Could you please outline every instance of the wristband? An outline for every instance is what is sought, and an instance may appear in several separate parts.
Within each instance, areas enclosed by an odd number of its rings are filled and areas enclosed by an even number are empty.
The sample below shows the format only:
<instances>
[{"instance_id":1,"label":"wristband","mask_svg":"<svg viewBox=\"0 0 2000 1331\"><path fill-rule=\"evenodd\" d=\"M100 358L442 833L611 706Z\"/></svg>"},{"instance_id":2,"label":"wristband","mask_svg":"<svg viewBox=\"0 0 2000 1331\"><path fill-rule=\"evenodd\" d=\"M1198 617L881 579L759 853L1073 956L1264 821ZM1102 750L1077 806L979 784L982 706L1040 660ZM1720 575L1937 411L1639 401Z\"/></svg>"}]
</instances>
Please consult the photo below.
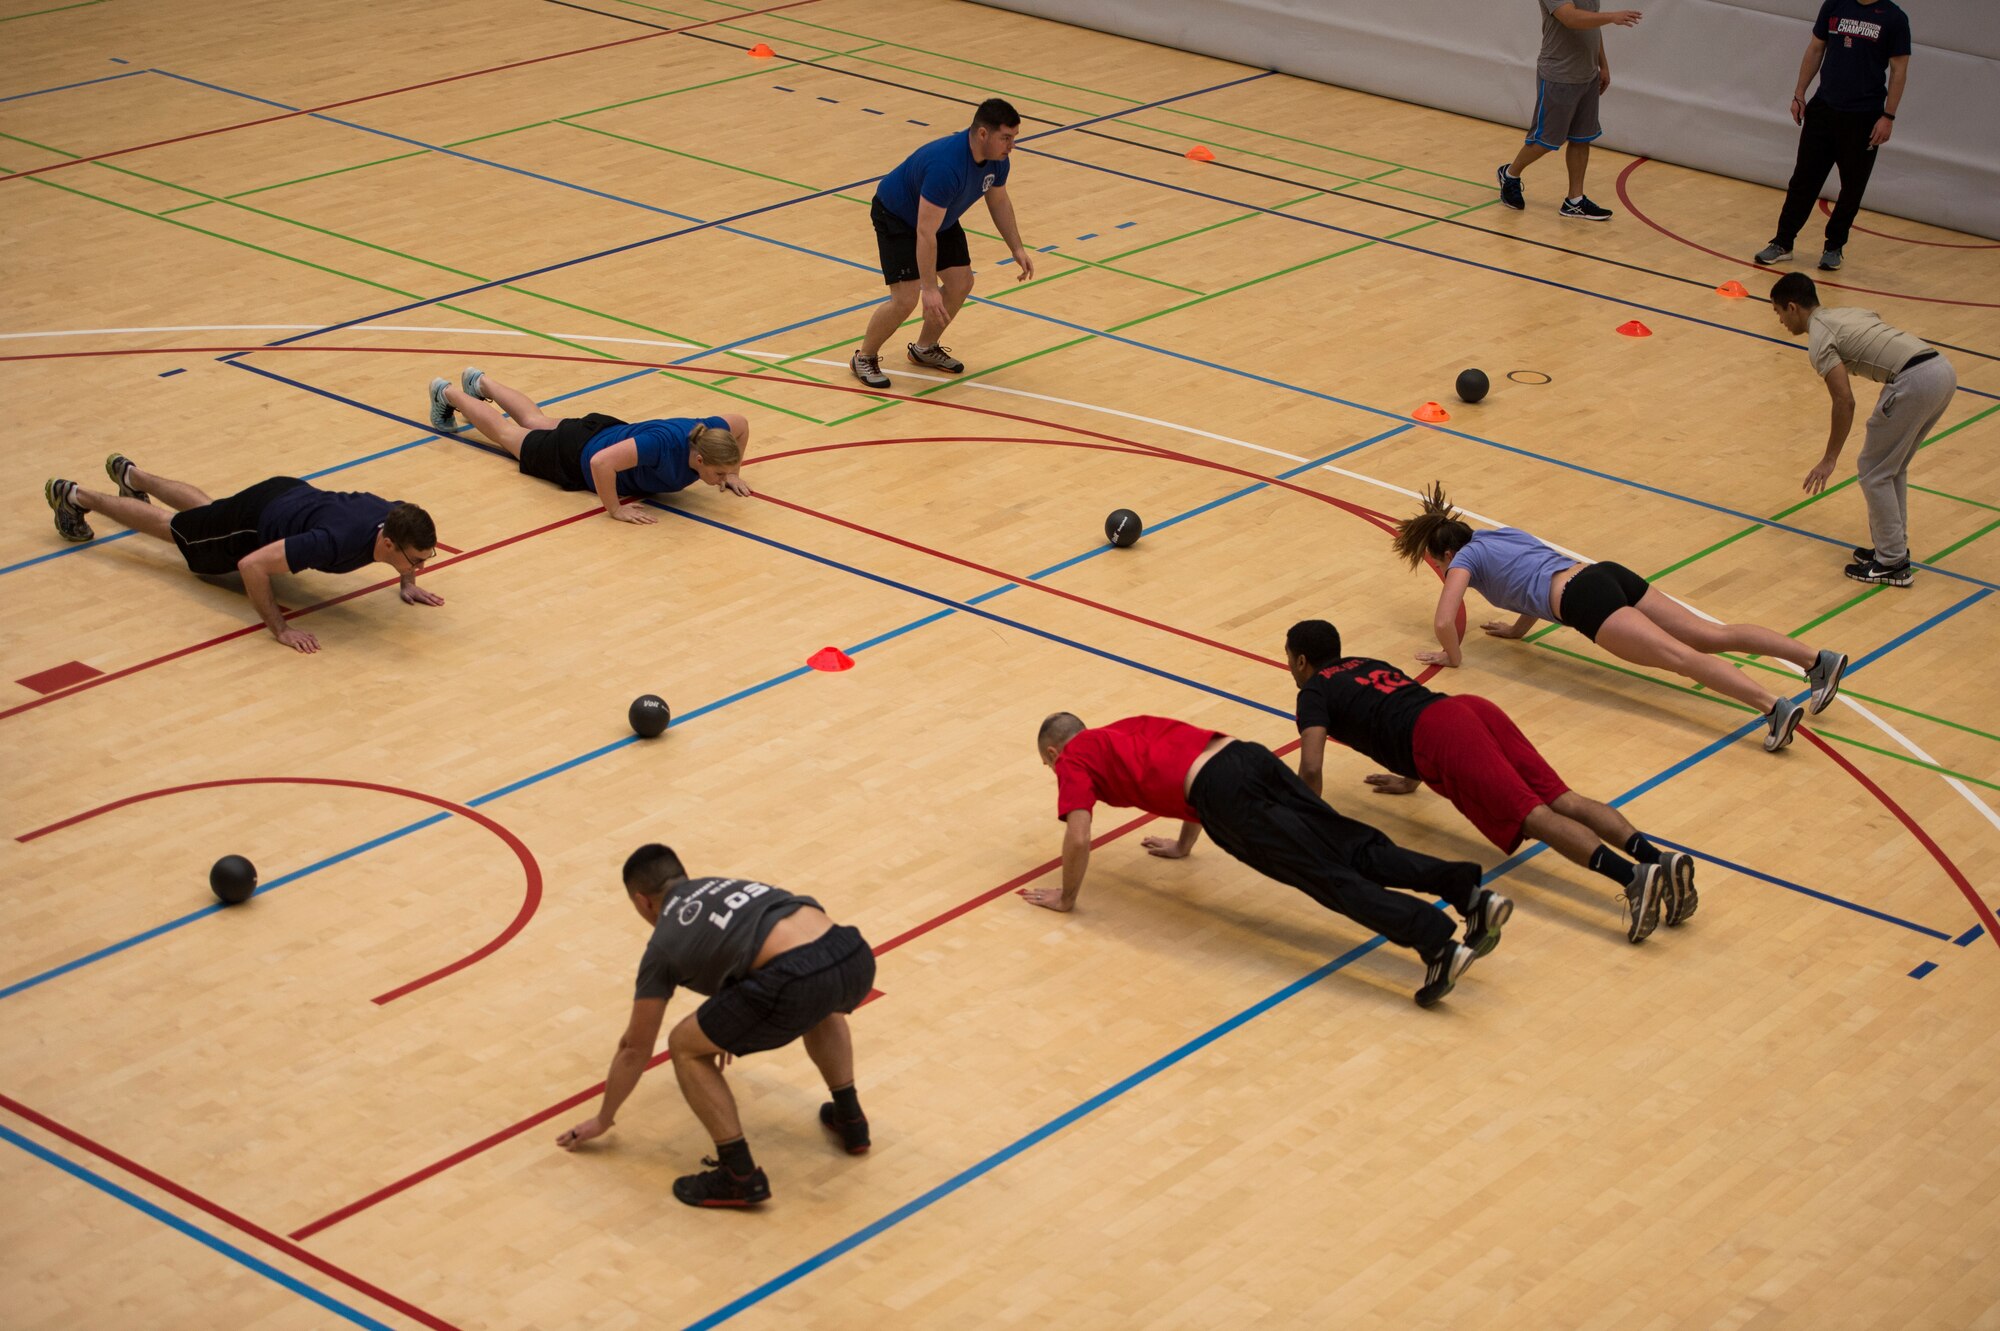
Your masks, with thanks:
<instances>
[{"instance_id":1,"label":"wristband","mask_svg":"<svg viewBox=\"0 0 2000 1331\"><path fill-rule=\"evenodd\" d=\"M1882 113L1882 118L1885 118L1894 121L1897 117L1892 113L1885 112Z\"/></svg>"}]
</instances>

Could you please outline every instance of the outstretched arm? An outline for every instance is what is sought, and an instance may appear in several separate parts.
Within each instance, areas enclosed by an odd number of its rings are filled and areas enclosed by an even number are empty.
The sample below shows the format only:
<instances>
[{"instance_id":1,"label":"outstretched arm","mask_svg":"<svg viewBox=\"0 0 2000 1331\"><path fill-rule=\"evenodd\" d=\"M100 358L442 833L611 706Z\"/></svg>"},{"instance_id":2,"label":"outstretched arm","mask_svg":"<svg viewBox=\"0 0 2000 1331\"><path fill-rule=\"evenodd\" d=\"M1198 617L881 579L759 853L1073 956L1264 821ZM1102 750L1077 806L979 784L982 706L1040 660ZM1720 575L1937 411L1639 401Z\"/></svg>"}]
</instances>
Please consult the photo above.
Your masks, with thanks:
<instances>
[{"instance_id":1,"label":"outstretched arm","mask_svg":"<svg viewBox=\"0 0 2000 1331\"><path fill-rule=\"evenodd\" d=\"M1802 57L1794 92L1790 105L1790 112L1795 124L1802 124L1806 90L1820 69L1824 57L1825 43L1817 36L1810 37Z\"/></svg>"},{"instance_id":2,"label":"outstretched arm","mask_svg":"<svg viewBox=\"0 0 2000 1331\"><path fill-rule=\"evenodd\" d=\"M569 1129L558 1137L557 1144L567 1149L604 1134L614 1125L616 1112L637 1086L653 1056L667 1003L667 999L636 999L627 1029L621 1038L607 1075L603 1099L597 1115Z\"/></svg>"},{"instance_id":3,"label":"outstretched arm","mask_svg":"<svg viewBox=\"0 0 2000 1331\"><path fill-rule=\"evenodd\" d=\"M1552 12L1554 17L1565 26L1575 30L1587 30L1613 25L1633 27L1642 18L1641 11L1627 10L1596 12L1582 10L1573 4L1565 3Z\"/></svg>"},{"instance_id":4,"label":"outstretched arm","mask_svg":"<svg viewBox=\"0 0 2000 1331\"><path fill-rule=\"evenodd\" d=\"M237 566L247 597L277 641L302 653L315 653L320 645L313 634L289 626L277 604L271 582L273 575L290 571L283 539L278 539L243 557Z\"/></svg>"},{"instance_id":5,"label":"outstretched arm","mask_svg":"<svg viewBox=\"0 0 2000 1331\"><path fill-rule=\"evenodd\" d=\"M1328 732L1327 727L1311 726L1301 730L1298 773L1303 783L1316 795L1321 795L1323 788L1323 758Z\"/></svg>"},{"instance_id":6,"label":"outstretched arm","mask_svg":"<svg viewBox=\"0 0 2000 1331\"><path fill-rule=\"evenodd\" d=\"M1003 185L988 190L984 196L990 214L1017 265L1017 282L1031 280L1034 272L1033 259L1021 240L1011 198Z\"/></svg>"},{"instance_id":7,"label":"outstretched arm","mask_svg":"<svg viewBox=\"0 0 2000 1331\"><path fill-rule=\"evenodd\" d=\"M1065 912L1073 909L1088 867L1091 850L1091 810L1073 810L1066 818L1061 858L1062 864L1062 880L1060 888L1023 888L1019 894L1030 903L1050 909Z\"/></svg>"},{"instance_id":8,"label":"outstretched arm","mask_svg":"<svg viewBox=\"0 0 2000 1331\"><path fill-rule=\"evenodd\" d=\"M1465 594L1470 584L1470 573L1455 567L1447 571L1434 615L1434 632L1442 650L1417 653L1417 659L1426 663L1454 667L1461 665L1462 647L1457 625Z\"/></svg>"},{"instance_id":9,"label":"outstretched arm","mask_svg":"<svg viewBox=\"0 0 2000 1331\"><path fill-rule=\"evenodd\" d=\"M592 487L609 515L615 520L649 526L658 520L650 513L638 508L627 508L622 502L617 489L617 474L638 465L638 449L636 440L629 438L599 450L590 460L590 478Z\"/></svg>"},{"instance_id":10,"label":"outstretched arm","mask_svg":"<svg viewBox=\"0 0 2000 1331\"><path fill-rule=\"evenodd\" d=\"M1823 491L1838 460L1851 429L1855 406L1851 385L1845 365L1837 363L1824 379L1831 398L1831 416L1828 442L1822 460L1807 474L1802 488L1815 495Z\"/></svg>"}]
</instances>

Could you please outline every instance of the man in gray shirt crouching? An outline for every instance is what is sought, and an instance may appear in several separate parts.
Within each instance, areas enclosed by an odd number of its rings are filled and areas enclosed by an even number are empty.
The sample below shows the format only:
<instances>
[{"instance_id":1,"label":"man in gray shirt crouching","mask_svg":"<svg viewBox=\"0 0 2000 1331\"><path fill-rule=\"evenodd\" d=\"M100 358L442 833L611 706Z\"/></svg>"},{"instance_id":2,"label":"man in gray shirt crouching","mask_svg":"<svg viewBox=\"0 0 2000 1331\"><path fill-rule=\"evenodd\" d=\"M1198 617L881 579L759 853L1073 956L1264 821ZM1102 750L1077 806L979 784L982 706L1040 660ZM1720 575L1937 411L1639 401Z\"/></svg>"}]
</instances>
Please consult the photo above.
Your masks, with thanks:
<instances>
[{"instance_id":1,"label":"man in gray shirt crouching","mask_svg":"<svg viewBox=\"0 0 2000 1331\"><path fill-rule=\"evenodd\" d=\"M732 1057L774 1049L801 1039L834 1097L820 1108L820 1121L850 1155L869 1150L869 1129L854 1090L851 1040L846 1017L868 997L876 970L872 949L855 928L833 924L815 900L743 878L689 878L675 852L662 844L648 844L633 852L623 868L623 882L634 907L654 930L639 967L633 1012L607 1076L599 1114L562 1133L557 1143L567 1150L604 1134L650 1064L668 1000L678 985L709 997L676 1025L669 1038L672 1063L683 1095L718 1147L706 1170L676 1179L674 1197L690 1206L751 1206L770 1198L769 1180L752 1159L722 1067Z\"/></svg>"}]
</instances>

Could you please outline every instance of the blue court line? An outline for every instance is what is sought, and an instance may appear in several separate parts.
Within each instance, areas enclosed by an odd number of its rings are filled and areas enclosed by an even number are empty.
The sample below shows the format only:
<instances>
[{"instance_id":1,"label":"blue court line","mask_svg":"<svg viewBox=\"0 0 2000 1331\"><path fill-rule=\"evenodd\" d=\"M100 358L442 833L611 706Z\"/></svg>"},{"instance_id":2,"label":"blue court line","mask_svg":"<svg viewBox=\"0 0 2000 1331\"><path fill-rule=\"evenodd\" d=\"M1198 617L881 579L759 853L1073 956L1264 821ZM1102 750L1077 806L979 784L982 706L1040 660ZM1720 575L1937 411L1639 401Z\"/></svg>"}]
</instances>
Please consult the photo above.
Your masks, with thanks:
<instances>
[{"instance_id":1,"label":"blue court line","mask_svg":"<svg viewBox=\"0 0 2000 1331\"><path fill-rule=\"evenodd\" d=\"M878 174L685 227L455 290L272 341L266 346L280 346L324 335L334 331L470 295L705 230L720 228L763 214L840 193L880 180ZM1050 136L1217 91L1270 76L1271 70L1262 72L1057 127L1021 138L1017 143ZM294 111L288 104L159 69L147 71L230 95ZM750 238L857 267L869 267L837 256L820 254L765 237L738 232ZM537 177L556 184L613 199L617 197L549 177ZM343 121L334 121L360 131L400 139L389 132ZM436 150L488 165L502 165L446 149ZM663 211L644 204L634 204L652 211ZM428 148L414 140L400 140ZM524 175L517 168L501 167Z\"/></svg>"},{"instance_id":2,"label":"blue court line","mask_svg":"<svg viewBox=\"0 0 2000 1331\"><path fill-rule=\"evenodd\" d=\"M1658 844L1670 847L1734 872L1874 918L1938 940L1950 940L1947 933L1825 892L1810 888L1719 857L1657 835L1649 837Z\"/></svg>"},{"instance_id":3,"label":"blue court line","mask_svg":"<svg viewBox=\"0 0 2000 1331\"><path fill-rule=\"evenodd\" d=\"M1909 978L1922 979L1937 968L1936 962L1924 961L1908 973Z\"/></svg>"},{"instance_id":4,"label":"blue court line","mask_svg":"<svg viewBox=\"0 0 2000 1331\"><path fill-rule=\"evenodd\" d=\"M485 447L473 441L427 432L423 437L303 474L300 479L314 480L391 456L444 437L475 447ZM231 360L228 364L378 415L383 415L400 423L428 430L423 422L385 412L362 403L243 362ZM98 537L92 541L68 546L1 567L0 577L62 557L76 555L137 534L129 530L121 530ZM652 367L625 374L539 401L538 406L547 406L656 373Z\"/></svg>"},{"instance_id":5,"label":"blue court line","mask_svg":"<svg viewBox=\"0 0 2000 1331\"><path fill-rule=\"evenodd\" d=\"M1203 1048L1383 945L1388 940L1377 935L1191 1040L896 1209L690 1324L686 1331L705 1331L730 1319L899 1224L1172 1067ZM1610 802L1619 806L1684 771L1764 724L1759 719L1673 765ZM1941 622L1987 593L1981 592L1864 658L1863 663L1873 660ZM1548 847L1541 844L1510 859L1481 879L1488 883Z\"/></svg>"},{"instance_id":6,"label":"blue court line","mask_svg":"<svg viewBox=\"0 0 2000 1331\"><path fill-rule=\"evenodd\" d=\"M161 378L170 377L181 374L186 372L184 368L177 368L156 375Z\"/></svg>"},{"instance_id":7,"label":"blue court line","mask_svg":"<svg viewBox=\"0 0 2000 1331\"><path fill-rule=\"evenodd\" d=\"M1964 947L1969 945L1983 933L1983 924L1976 924L1960 936L1952 940L1955 946Z\"/></svg>"},{"instance_id":8,"label":"blue court line","mask_svg":"<svg viewBox=\"0 0 2000 1331\"><path fill-rule=\"evenodd\" d=\"M949 607L874 636L846 649L851 656L946 618L961 609L1070 645L1244 704L1274 715L1289 717L1290 713L1083 645L970 607L1017 588L1012 582L993 589L963 604L911 588L761 537L751 537L768 544L907 591L922 598L943 602ZM0 1001L212 915L226 907L213 903L0 989ZM453 816L441 811L266 882L255 893L261 895L427 828ZM626 736L465 801L467 807L478 808L638 742L637 736ZM672 717L670 729L809 674L812 668L801 666ZM1158 523L1156 531L1265 487L1261 482ZM296 387L378 414L386 413L316 387L242 365L244 369L266 374ZM1039 579L1113 549L1104 544L1030 576ZM725 524L694 518L739 535L752 535ZM652 506L679 516L692 516L652 500ZM1321 464L1315 460L1287 475Z\"/></svg>"},{"instance_id":9,"label":"blue court line","mask_svg":"<svg viewBox=\"0 0 2000 1331\"><path fill-rule=\"evenodd\" d=\"M36 97L48 94L132 77L149 72L145 70L132 70L124 73L96 78L0 97L0 104L22 99Z\"/></svg>"},{"instance_id":10,"label":"blue court line","mask_svg":"<svg viewBox=\"0 0 2000 1331\"><path fill-rule=\"evenodd\" d=\"M0 1124L0 1137L26 1152L266 1278L332 1312L355 1325L375 1331L394 1331L391 1327L318 1290L236 1246L209 1233L114 1182Z\"/></svg>"}]
</instances>

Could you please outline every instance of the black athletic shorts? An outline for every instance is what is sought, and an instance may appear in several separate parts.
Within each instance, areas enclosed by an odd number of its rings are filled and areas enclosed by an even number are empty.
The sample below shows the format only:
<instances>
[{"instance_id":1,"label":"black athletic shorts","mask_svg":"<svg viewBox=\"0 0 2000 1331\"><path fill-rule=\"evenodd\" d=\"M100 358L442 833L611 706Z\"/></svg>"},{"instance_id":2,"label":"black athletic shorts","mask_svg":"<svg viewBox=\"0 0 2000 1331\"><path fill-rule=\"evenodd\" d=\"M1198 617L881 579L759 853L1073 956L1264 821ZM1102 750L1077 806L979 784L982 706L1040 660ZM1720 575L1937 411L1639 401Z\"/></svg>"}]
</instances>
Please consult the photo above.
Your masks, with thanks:
<instances>
[{"instance_id":1,"label":"black athletic shorts","mask_svg":"<svg viewBox=\"0 0 2000 1331\"><path fill-rule=\"evenodd\" d=\"M920 276L916 255L917 234L914 228L884 207L878 197L871 203L871 218L876 233L881 270L886 284L918 280ZM950 268L970 266L969 248L962 224L955 222L950 226L939 230L936 235L936 272L941 273Z\"/></svg>"},{"instance_id":2,"label":"black athletic shorts","mask_svg":"<svg viewBox=\"0 0 2000 1331\"><path fill-rule=\"evenodd\" d=\"M783 953L706 1000L695 1012L700 1028L714 1044L733 1055L740 1056L781 1047L803 1036L832 1013L852 1013L870 993L876 970L874 954L865 939L852 926L835 926L815 941Z\"/></svg>"},{"instance_id":3,"label":"black athletic shorts","mask_svg":"<svg viewBox=\"0 0 2000 1331\"><path fill-rule=\"evenodd\" d=\"M524 474L556 484L567 491L593 489L581 466L581 456L588 442L603 430L627 424L622 419L599 413L592 413L580 418L563 418L552 428L527 432L522 442L518 469Z\"/></svg>"},{"instance_id":4,"label":"black athletic shorts","mask_svg":"<svg viewBox=\"0 0 2000 1331\"><path fill-rule=\"evenodd\" d=\"M171 533L190 570L198 575L213 576L235 574L240 560L268 543L259 538L259 522L262 512L278 494L306 483L295 477L274 477L255 484L235 494L174 514L170 521Z\"/></svg>"},{"instance_id":5,"label":"black athletic shorts","mask_svg":"<svg viewBox=\"0 0 2000 1331\"><path fill-rule=\"evenodd\" d=\"M1592 564L1573 575L1563 589L1557 613L1560 622L1594 641L1604 622L1618 609L1636 605L1649 589L1647 580L1615 561Z\"/></svg>"}]
</instances>

